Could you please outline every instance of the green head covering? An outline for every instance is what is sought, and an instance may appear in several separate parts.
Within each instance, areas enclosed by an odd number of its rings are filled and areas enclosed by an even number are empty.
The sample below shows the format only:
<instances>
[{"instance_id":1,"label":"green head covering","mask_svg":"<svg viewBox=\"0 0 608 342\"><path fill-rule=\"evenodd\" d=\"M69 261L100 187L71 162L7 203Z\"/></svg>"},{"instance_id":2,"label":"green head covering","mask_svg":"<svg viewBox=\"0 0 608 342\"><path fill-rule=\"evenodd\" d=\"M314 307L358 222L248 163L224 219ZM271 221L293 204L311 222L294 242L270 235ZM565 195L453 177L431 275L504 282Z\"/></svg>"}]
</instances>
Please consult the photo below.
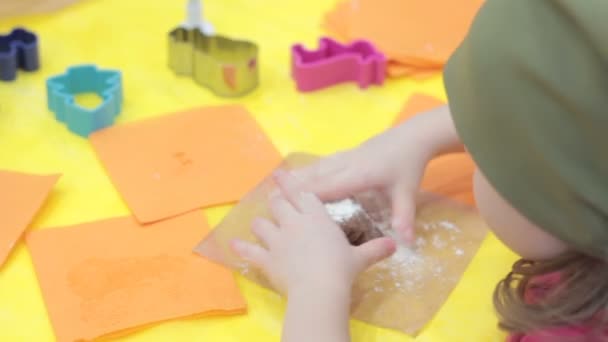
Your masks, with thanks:
<instances>
[{"instance_id":1,"label":"green head covering","mask_svg":"<svg viewBox=\"0 0 608 342\"><path fill-rule=\"evenodd\" d=\"M449 103L458 132L482 172L505 199L532 222L582 252L608 260L608 0L488 0L479 12L466 39L448 62L444 74Z\"/></svg>"}]
</instances>

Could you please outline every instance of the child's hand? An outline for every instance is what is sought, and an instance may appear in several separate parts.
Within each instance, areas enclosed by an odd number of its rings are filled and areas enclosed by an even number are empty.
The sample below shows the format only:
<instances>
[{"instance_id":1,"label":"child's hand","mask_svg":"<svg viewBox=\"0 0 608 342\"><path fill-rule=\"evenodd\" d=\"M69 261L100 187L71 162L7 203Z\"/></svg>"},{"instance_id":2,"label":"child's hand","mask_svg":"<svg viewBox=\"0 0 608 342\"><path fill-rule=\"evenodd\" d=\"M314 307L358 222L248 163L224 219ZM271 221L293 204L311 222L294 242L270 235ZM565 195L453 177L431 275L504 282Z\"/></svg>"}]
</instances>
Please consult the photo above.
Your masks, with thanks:
<instances>
[{"instance_id":1,"label":"child's hand","mask_svg":"<svg viewBox=\"0 0 608 342\"><path fill-rule=\"evenodd\" d=\"M258 239L266 248L238 240L233 242L232 247L238 255L263 270L278 291L289 296L292 292L325 293L348 292L357 274L373 264L391 255L395 249L395 243L389 238L376 239L358 247L351 246L340 227L334 223L328 215L324 206L318 198L311 193L306 193L298 191L297 180L287 173L280 171L276 174L275 179L281 191L270 199L271 208L276 224L266 220L260 219L254 223L252 229Z\"/></svg>"},{"instance_id":2,"label":"child's hand","mask_svg":"<svg viewBox=\"0 0 608 342\"><path fill-rule=\"evenodd\" d=\"M312 192L325 201L342 199L357 192L373 189L383 190L392 199L393 219L392 226L404 240L410 242L414 241L415 198L427 164L432 158L440 154L464 150L459 140L450 115L447 105L419 115L399 126L383 133L364 143L360 147L325 158L316 164L293 172L303 190Z\"/></svg>"},{"instance_id":3,"label":"child's hand","mask_svg":"<svg viewBox=\"0 0 608 342\"><path fill-rule=\"evenodd\" d=\"M414 198L419 186L426 162L417 149L415 144L406 143L404 137L398 135L396 130L391 130L371 139L355 149L339 153L323 159L313 166L294 171L295 176L302 182L301 187L316 194L325 201L338 200L358 192L373 189L379 189L384 191L391 197L393 204L393 228L406 240L413 240L413 233L411 227L414 220L415 207Z\"/></svg>"}]
</instances>

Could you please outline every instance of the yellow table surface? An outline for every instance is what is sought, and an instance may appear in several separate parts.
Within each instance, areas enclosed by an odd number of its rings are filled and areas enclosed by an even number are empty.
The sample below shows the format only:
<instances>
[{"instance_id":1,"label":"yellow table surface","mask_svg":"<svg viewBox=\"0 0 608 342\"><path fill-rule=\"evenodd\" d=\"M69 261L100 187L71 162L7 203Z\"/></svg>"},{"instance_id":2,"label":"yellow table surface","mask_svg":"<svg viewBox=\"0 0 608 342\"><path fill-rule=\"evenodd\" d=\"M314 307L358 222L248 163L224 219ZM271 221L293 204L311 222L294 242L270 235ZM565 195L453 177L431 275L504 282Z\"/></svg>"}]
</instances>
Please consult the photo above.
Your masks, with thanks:
<instances>
[{"instance_id":1,"label":"yellow table surface","mask_svg":"<svg viewBox=\"0 0 608 342\"><path fill-rule=\"evenodd\" d=\"M127 208L98 161L88 141L73 134L55 120L47 108L45 81L49 76L64 72L69 65L93 62L101 67L122 69L125 100L118 124L139 120L195 106L238 102L248 108L284 155L295 150L325 154L353 146L388 127L410 94L418 91L445 99L441 76L422 82L407 80L389 80L384 86L361 90L355 84L347 84L308 94L298 94L290 77L289 50L292 43L301 42L313 47L324 33L320 26L323 14L333 6L334 1L236 0L205 0L206 16L222 34L254 40L261 47L260 58L261 85L255 92L241 99L229 100L216 97L186 77L177 77L167 68L167 33L184 19L185 0L87 0L54 13L32 16L0 19L0 32L6 32L15 26L22 25L38 33L41 43L42 69L34 73L19 73L16 82L0 83L0 168L36 173L63 173L47 204L29 228L39 229L130 214ZM434 319L415 340L422 341L503 341L505 335L498 331L490 295L498 280L505 275L514 257L491 235L485 242L457 288ZM238 282L249 304L249 314L237 317L204 319L184 319L158 324L120 339L129 341L279 341L285 304L279 297L240 278ZM9 260L0 271L0 341L53 341L54 337L28 251L23 243L18 243ZM402 334L374 327L355 321L352 325L353 341L409 341L413 339ZM217 208L204 211L212 225L218 223L228 208Z\"/></svg>"}]
</instances>

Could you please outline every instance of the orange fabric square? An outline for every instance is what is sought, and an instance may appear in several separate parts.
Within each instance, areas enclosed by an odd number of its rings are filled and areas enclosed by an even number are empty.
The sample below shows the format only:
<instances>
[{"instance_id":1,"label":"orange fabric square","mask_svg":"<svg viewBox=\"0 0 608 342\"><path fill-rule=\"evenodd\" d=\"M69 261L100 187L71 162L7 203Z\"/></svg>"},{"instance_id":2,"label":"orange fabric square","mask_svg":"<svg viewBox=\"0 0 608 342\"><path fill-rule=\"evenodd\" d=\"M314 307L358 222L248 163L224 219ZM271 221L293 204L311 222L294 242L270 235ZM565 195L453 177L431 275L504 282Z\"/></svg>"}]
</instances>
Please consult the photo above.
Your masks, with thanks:
<instances>
[{"instance_id":1,"label":"orange fabric square","mask_svg":"<svg viewBox=\"0 0 608 342\"><path fill-rule=\"evenodd\" d=\"M474 195L472 189L472 181L475 165L469 155L465 153L459 153L442 156L431 161L426 170L424 178L421 185L424 190L440 194L471 205L475 205ZM445 103L435 98L421 94L414 94L408 101L395 121L396 125L406 120L419 113L427 111L445 104Z\"/></svg>"},{"instance_id":2,"label":"orange fabric square","mask_svg":"<svg viewBox=\"0 0 608 342\"><path fill-rule=\"evenodd\" d=\"M4 171L0 171L0 267L4 264L8 258L10 252L40 208L41 208L52 188L60 176L58 175L33 175L15 172Z\"/></svg>"},{"instance_id":3,"label":"orange fabric square","mask_svg":"<svg viewBox=\"0 0 608 342\"><path fill-rule=\"evenodd\" d=\"M360 0L348 2L349 5L339 4L336 9L326 16L325 26L342 35L346 32L349 39L369 39L392 60L401 60L413 57L439 63L444 63L464 38L475 15L482 4L484 0L468 0L456 1L434 0Z\"/></svg>"},{"instance_id":4,"label":"orange fabric square","mask_svg":"<svg viewBox=\"0 0 608 342\"><path fill-rule=\"evenodd\" d=\"M133 217L115 218L60 228L39 230L28 234L26 241L31 253L49 315L58 341L62 342L88 340L104 336L117 334L152 323L196 315L226 315L246 312L246 305L229 270L193 254L193 245L209 232L203 213L197 211L142 227Z\"/></svg>"},{"instance_id":5,"label":"orange fabric square","mask_svg":"<svg viewBox=\"0 0 608 342\"><path fill-rule=\"evenodd\" d=\"M241 106L221 106L192 109L157 118L110 128L92 134L90 139L100 159L105 166L112 180L135 216L142 223L152 222L203 207L235 202L250 190L281 162L281 156L251 115Z\"/></svg>"},{"instance_id":6,"label":"orange fabric square","mask_svg":"<svg viewBox=\"0 0 608 342\"><path fill-rule=\"evenodd\" d=\"M396 62L389 62L387 66L387 76L392 78L405 77L411 77L417 80L424 80L434 76L441 72L442 68L431 68L433 67L423 68L417 67Z\"/></svg>"},{"instance_id":7,"label":"orange fabric square","mask_svg":"<svg viewBox=\"0 0 608 342\"><path fill-rule=\"evenodd\" d=\"M327 13L324 18L323 26L326 30L330 31L334 34L343 39L349 39L349 32L348 28L350 8L351 4L345 1L337 4L334 9Z\"/></svg>"}]
</instances>

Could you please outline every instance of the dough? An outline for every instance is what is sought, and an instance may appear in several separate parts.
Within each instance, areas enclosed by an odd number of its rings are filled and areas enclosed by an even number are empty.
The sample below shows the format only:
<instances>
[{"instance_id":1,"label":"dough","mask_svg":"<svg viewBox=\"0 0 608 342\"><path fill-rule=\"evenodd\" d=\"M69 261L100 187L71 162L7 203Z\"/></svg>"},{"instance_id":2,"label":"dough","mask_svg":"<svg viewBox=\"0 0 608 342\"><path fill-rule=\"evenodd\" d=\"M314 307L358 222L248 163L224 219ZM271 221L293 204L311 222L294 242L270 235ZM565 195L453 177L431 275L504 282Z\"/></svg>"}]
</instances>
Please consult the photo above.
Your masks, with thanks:
<instances>
[{"instance_id":1,"label":"dough","mask_svg":"<svg viewBox=\"0 0 608 342\"><path fill-rule=\"evenodd\" d=\"M372 220L359 203L351 198L349 198L344 200L325 204L327 210L330 216L342 229L344 232L351 245L358 246L376 238L382 237L384 235L380 230L376 228Z\"/></svg>"}]
</instances>

